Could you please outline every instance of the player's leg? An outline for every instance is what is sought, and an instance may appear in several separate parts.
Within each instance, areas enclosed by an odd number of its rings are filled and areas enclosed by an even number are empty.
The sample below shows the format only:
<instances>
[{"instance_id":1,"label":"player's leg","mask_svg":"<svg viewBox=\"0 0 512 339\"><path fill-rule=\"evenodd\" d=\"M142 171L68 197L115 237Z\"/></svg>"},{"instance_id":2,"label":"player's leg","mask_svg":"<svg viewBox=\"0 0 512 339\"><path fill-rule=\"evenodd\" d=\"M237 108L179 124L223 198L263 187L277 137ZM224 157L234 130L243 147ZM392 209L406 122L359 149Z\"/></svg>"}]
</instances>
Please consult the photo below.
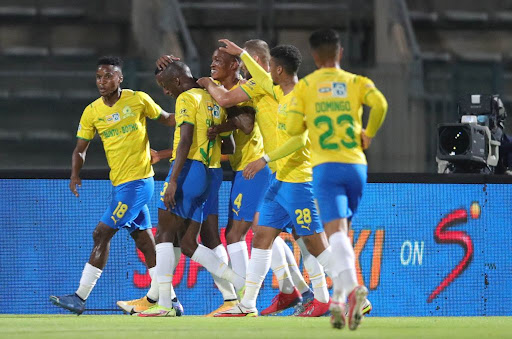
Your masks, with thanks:
<instances>
[{"instance_id":1,"label":"player's leg","mask_svg":"<svg viewBox=\"0 0 512 339\"><path fill-rule=\"evenodd\" d=\"M264 226L256 226L253 241L252 255L249 262L244 296L239 304L234 307L223 312L217 313L214 317L253 317L259 315L256 306L256 302L258 294L264 279L270 268L272 248L273 241L279 234L282 230Z\"/></svg>"},{"instance_id":2,"label":"player's leg","mask_svg":"<svg viewBox=\"0 0 512 339\"><path fill-rule=\"evenodd\" d=\"M274 240L279 234L290 222L290 218L286 211L275 199L277 192L279 191L280 183L276 181L269 189L266 195L260 211L259 223L268 226L254 226L254 233L252 255L249 263L245 288L245 293L240 304L230 309L215 315L219 317L257 316L256 304L256 300L263 281L270 267L271 261L272 245ZM290 294L290 298L282 298L272 305L276 311L292 306L297 296ZM301 294L295 289L299 299ZM282 296L281 293L277 296Z\"/></svg>"},{"instance_id":3,"label":"player's leg","mask_svg":"<svg viewBox=\"0 0 512 339\"><path fill-rule=\"evenodd\" d=\"M80 286L74 295L62 296L63 297L51 296L50 299L55 305L65 308L75 313L80 314L84 311L85 301L88 297L100 276L107 262L110 248L110 241L119 228L125 227L129 227L131 223L139 214L143 206L145 206L151 197L154 187L154 182L152 177L148 178L132 181L114 187L112 200L93 233L93 237L94 245L88 262L84 268L80 282Z\"/></svg>"},{"instance_id":4,"label":"player's leg","mask_svg":"<svg viewBox=\"0 0 512 339\"><path fill-rule=\"evenodd\" d=\"M269 167L265 167L256 174L254 178L247 180L242 176L242 171L236 172L232 187L230 199L229 216L228 228L226 230L226 234L227 250L229 254L232 268L238 274L245 277L248 263L248 250L246 240L246 234L252 226L255 215L262 201L269 184L271 175Z\"/></svg>"},{"instance_id":5,"label":"player's leg","mask_svg":"<svg viewBox=\"0 0 512 339\"><path fill-rule=\"evenodd\" d=\"M225 264L228 264L229 260L226 249L222 243L219 235L218 218L218 194L223 178L223 170L220 168L209 168L210 180L209 194L203 209L203 222L200 233L202 244L213 251ZM231 307L235 305L237 301L237 295L231 283L212 274L212 276L216 285L223 297L224 303L218 308L206 316L211 317L216 313L220 311Z\"/></svg>"},{"instance_id":6,"label":"player's leg","mask_svg":"<svg viewBox=\"0 0 512 339\"><path fill-rule=\"evenodd\" d=\"M366 287L358 285L355 267L355 254L348 235L348 222L357 209L366 181L366 166L362 165L342 164L331 163L316 166L313 172L316 197L321 210L322 219L332 252L331 271L333 278L333 304L337 305L345 302L348 294L349 309L348 316L349 329L356 330L362 318L362 307L368 293ZM334 172L341 174L335 177L328 174Z\"/></svg>"},{"instance_id":7,"label":"player's leg","mask_svg":"<svg viewBox=\"0 0 512 339\"><path fill-rule=\"evenodd\" d=\"M90 255L89 261L85 265L77 291L73 294L61 296L50 296L50 301L57 306L64 308L79 315L82 314L85 309L85 303L96 283L100 277L108 259L110 247L110 242L117 230L100 222L93 232L93 237L94 245Z\"/></svg>"},{"instance_id":8,"label":"player's leg","mask_svg":"<svg viewBox=\"0 0 512 339\"><path fill-rule=\"evenodd\" d=\"M313 288L313 292L307 302L305 301L301 309L293 315L308 317L315 317L322 316L328 313L328 307L330 302L330 298L327 285L324 268L319 262L316 257L309 252L302 237L298 237L296 241L301 251L301 254L303 259L304 267L308 273ZM303 293L303 300L305 298Z\"/></svg>"}]
</instances>

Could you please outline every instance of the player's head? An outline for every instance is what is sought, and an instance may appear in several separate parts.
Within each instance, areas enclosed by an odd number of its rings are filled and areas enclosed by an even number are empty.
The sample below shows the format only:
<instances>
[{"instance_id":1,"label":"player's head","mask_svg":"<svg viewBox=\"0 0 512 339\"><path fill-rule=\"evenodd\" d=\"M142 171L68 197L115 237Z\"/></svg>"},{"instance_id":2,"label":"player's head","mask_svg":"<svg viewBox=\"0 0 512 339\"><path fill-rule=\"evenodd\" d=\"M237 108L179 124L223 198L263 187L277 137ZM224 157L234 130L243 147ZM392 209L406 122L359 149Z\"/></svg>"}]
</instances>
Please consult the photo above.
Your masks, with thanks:
<instances>
[{"instance_id":1,"label":"player's head","mask_svg":"<svg viewBox=\"0 0 512 339\"><path fill-rule=\"evenodd\" d=\"M291 45L283 45L274 47L270 51L271 58L270 61L270 72L274 83L278 85L285 79L287 78L296 76L300 65L302 60L302 57L300 52L295 46Z\"/></svg>"},{"instance_id":2,"label":"player's head","mask_svg":"<svg viewBox=\"0 0 512 339\"><path fill-rule=\"evenodd\" d=\"M174 61L164 69L156 73L156 80L158 84L163 90L165 94L176 98L183 92L193 87L193 84L195 84L195 80L192 75L189 67L184 63L180 61Z\"/></svg>"},{"instance_id":3,"label":"player's head","mask_svg":"<svg viewBox=\"0 0 512 339\"><path fill-rule=\"evenodd\" d=\"M258 39L253 39L245 42L244 48L249 54L265 71L269 72L270 51L268 45L265 41ZM242 69L247 79L251 77L250 74L244 65L242 65Z\"/></svg>"},{"instance_id":4,"label":"player's head","mask_svg":"<svg viewBox=\"0 0 512 339\"><path fill-rule=\"evenodd\" d=\"M214 52L212 56L212 62L210 67L211 71L211 76L213 79L221 81L230 77L234 75L238 75L239 70L241 62L239 57L232 56L226 52L222 51L218 48Z\"/></svg>"},{"instance_id":5,"label":"player's head","mask_svg":"<svg viewBox=\"0 0 512 339\"><path fill-rule=\"evenodd\" d=\"M319 67L326 62L335 62L339 64L341 60L343 49L341 45L340 38L338 34L335 30L331 29L322 29L316 31L312 33L309 39L309 42L313 57L317 66Z\"/></svg>"},{"instance_id":6,"label":"player's head","mask_svg":"<svg viewBox=\"0 0 512 339\"><path fill-rule=\"evenodd\" d=\"M117 91L118 91L119 87L123 80L122 68L123 64L122 60L118 57L114 56L104 56L99 58L97 62L96 79L96 84L101 96L108 96Z\"/></svg>"}]
</instances>

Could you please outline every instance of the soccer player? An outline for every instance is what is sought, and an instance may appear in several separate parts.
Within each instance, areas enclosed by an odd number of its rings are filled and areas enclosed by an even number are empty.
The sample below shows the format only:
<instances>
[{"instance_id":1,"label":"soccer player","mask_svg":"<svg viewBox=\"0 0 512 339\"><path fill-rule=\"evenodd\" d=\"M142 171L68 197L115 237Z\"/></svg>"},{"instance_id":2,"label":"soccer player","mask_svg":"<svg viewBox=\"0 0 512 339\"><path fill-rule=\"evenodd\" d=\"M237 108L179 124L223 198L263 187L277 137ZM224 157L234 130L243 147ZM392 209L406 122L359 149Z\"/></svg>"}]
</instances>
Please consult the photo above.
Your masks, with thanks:
<instances>
[{"instance_id":1,"label":"soccer player","mask_svg":"<svg viewBox=\"0 0 512 339\"><path fill-rule=\"evenodd\" d=\"M215 316L224 317L257 316L256 299L263 281L270 267L272 244L281 231L292 224L297 234L304 237L308 249L324 267L329 265L330 250L327 246L327 241L314 204L311 180L311 166L309 160L309 143L306 132L296 137L289 137L286 133L286 114L293 89L298 80L297 71L301 61L301 54L295 46L277 46L270 51L270 75L263 69L242 49L228 40L219 40L226 44L225 50L232 55L241 55L243 61L257 83L267 92L278 100L278 142L280 146L274 151L250 164L244 169L244 177L251 178L269 162L279 159L276 179L266 194L260 213L259 223L255 228L255 235L253 242L252 256L249 265L246 280L245 293L239 305ZM322 277L325 285L325 273L321 270L318 274L312 274L312 280L317 277ZM324 308L328 308L328 293L324 304Z\"/></svg>"},{"instance_id":2,"label":"soccer player","mask_svg":"<svg viewBox=\"0 0 512 339\"><path fill-rule=\"evenodd\" d=\"M348 236L351 220L355 213L362 196L367 177L367 163L363 150L368 148L384 119L387 111L387 101L370 79L344 71L340 67L342 52L339 36L333 29L314 31L309 40L312 54L318 70L303 78L297 85L288 110L287 131L290 135L302 135L307 129L311 140L314 190L321 216L333 253L333 300L330 307L332 315L331 320L334 327L341 328L345 325L345 303L348 294L348 325L351 330L356 329L362 319L361 308L368 292L365 286L358 286L355 265L355 255ZM362 125L362 104L371 107L368 123L365 130Z\"/></svg>"},{"instance_id":3,"label":"soccer player","mask_svg":"<svg viewBox=\"0 0 512 339\"><path fill-rule=\"evenodd\" d=\"M157 260L156 267L159 290L159 299L157 304L138 315L142 317L160 317L175 316L175 311L172 307L171 286L175 259L173 243L177 235L183 253L206 268L211 273L232 283L238 290L243 287L244 279L235 273L210 249L197 243L197 238L200 232L203 214L203 205L208 195L208 173L212 144L207 137L207 131L215 119L221 117L221 109L206 91L199 88L187 65L180 61L174 61L157 75L157 81L166 94L176 98L176 127L174 139L172 162L168 177L165 182L158 208L159 215L156 251Z\"/></svg>"},{"instance_id":4,"label":"soccer player","mask_svg":"<svg viewBox=\"0 0 512 339\"><path fill-rule=\"evenodd\" d=\"M222 87L216 86L210 78L200 78L198 83L205 87L222 106L229 107L252 99L257 109L256 120L260 128L263 138L264 149L267 154L277 148L277 111L278 105L275 97L265 91L252 79L229 91ZM273 248L271 266L278 280L280 293L273 304L261 312L262 315L272 314L281 311L298 303L302 294L303 303L306 304L313 299L313 294L304 280L293 255L288 247L281 238L276 238L273 244ZM270 52L267 43L261 40L255 39L246 42L243 47L265 71L269 71ZM274 180L277 167L276 162L270 162L269 166L273 174ZM324 283L323 288L327 295L327 289ZM296 293L295 286L299 289L300 294ZM246 71L246 78L251 74ZM314 312L307 312L307 314L317 314ZM304 313L303 309L296 314Z\"/></svg>"},{"instance_id":5,"label":"soccer player","mask_svg":"<svg viewBox=\"0 0 512 339\"><path fill-rule=\"evenodd\" d=\"M227 248L233 270L239 275L245 278L248 260L248 251L245 238L253 222L255 213L270 182L270 170L267 165L259 174L250 180L243 179L242 171L248 163L260 158L264 154L263 141L258 123L254 123L254 116L246 114L238 117L238 121L233 121L211 129L212 134L236 128L233 133L235 144L235 152L230 158L230 163L235 175L233 180L230 201L228 225L226 231ZM211 72L212 78L222 85L225 90L232 91L237 89L241 84L239 71L240 65L240 59L217 48L212 57ZM253 121L251 128L242 129L240 124L251 125L240 121L246 119ZM252 102L245 100L241 105L254 106Z\"/></svg>"},{"instance_id":6,"label":"soccer player","mask_svg":"<svg viewBox=\"0 0 512 339\"><path fill-rule=\"evenodd\" d=\"M147 204L150 200L154 190L153 171L151 164L150 148L146 128L146 118L157 120L166 125L174 125L174 115L163 111L146 93L120 88L123 79L122 68L122 60L117 57L102 57L97 61L96 84L101 97L86 107L82 115L77 133L77 143L72 156L72 170L69 187L73 194L78 197L77 186L81 186L80 171L85 161L86 153L90 143L97 132L101 137L110 169L110 177L113 187L113 199L93 233L94 246L89 259L84 268L78 289L74 294L62 296L50 296L50 300L56 305L77 314L83 313L86 301L100 276L108 258L111 239L121 227L126 229L134 240L138 249L143 253L151 276L155 274L155 248ZM158 286L153 282L146 297L141 298L141 303L149 303L158 297Z\"/></svg>"}]
</instances>

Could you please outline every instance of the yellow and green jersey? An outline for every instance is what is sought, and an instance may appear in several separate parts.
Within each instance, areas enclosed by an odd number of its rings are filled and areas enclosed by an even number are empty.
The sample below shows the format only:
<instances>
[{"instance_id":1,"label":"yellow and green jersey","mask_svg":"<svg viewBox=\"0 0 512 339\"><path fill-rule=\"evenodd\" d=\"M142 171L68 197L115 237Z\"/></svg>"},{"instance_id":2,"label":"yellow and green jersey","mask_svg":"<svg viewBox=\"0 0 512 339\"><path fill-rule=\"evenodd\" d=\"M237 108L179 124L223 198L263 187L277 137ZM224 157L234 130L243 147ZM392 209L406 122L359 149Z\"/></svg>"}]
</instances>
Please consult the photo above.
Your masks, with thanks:
<instances>
[{"instance_id":1,"label":"yellow and green jersey","mask_svg":"<svg viewBox=\"0 0 512 339\"><path fill-rule=\"evenodd\" d=\"M199 88L193 88L180 94L176 100L176 127L174 135L173 154L170 162L176 158L176 153L180 139L180 128L183 123L188 123L194 125L193 139L187 159L199 161L211 168L220 168L221 147L220 142L220 136L215 140L210 142L207 137L208 128L215 124L220 124L226 120L226 113L224 109L220 107L206 90Z\"/></svg>"},{"instance_id":2,"label":"yellow and green jersey","mask_svg":"<svg viewBox=\"0 0 512 339\"><path fill-rule=\"evenodd\" d=\"M255 120L253 131L247 135L242 131L237 129L233 132L233 136L235 143L235 149L234 154L230 155L229 158L231 166L234 171L241 171L251 162L261 158L264 154L263 141L258 122ZM251 100L238 104L238 106L251 106L256 108L252 100ZM241 84L239 83L229 90L235 89Z\"/></svg>"},{"instance_id":3,"label":"yellow and green jersey","mask_svg":"<svg viewBox=\"0 0 512 339\"><path fill-rule=\"evenodd\" d=\"M241 55L242 60L252 75L255 81L267 95L277 100L278 104L277 125L277 146L273 153L277 151L283 151L281 147L291 138L286 131L286 125L288 110L293 95L293 91L285 95L280 86L275 86L269 73L265 72L247 52ZM277 165L277 169L276 178L281 181L295 183L308 182L312 181L312 171L310 159L309 140L307 140L305 146L282 158L276 161Z\"/></svg>"},{"instance_id":4,"label":"yellow and green jersey","mask_svg":"<svg viewBox=\"0 0 512 339\"><path fill-rule=\"evenodd\" d=\"M362 106L371 94L382 95L375 87L374 83L368 78L350 73L337 68L322 68L301 79L294 89L295 94L288 108L288 114L297 114L305 116L305 121L311 142L312 160L313 166L329 162L334 162L358 164L366 164L366 158L361 146L362 116L363 111ZM378 115L370 117L377 123L369 124L366 132L368 136L373 137L380 126L385 115L385 110L380 110ZM301 124L304 120L300 119Z\"/></svg>"},{"instance_id":5,"label":"yellow and green jersey","mask_svg":"<svg viewBox=\"0 0 512 339\"><path fill-rule=\"evenodd\" d=\"M295 183L312 182L312 172L310 144L309 138L307 138L306 145L289 155L276 161L278 169L277 171L276 178L281 181ZM277 95L279 101L278 112L278 129L277 127L278 141L279 145L285 144L291 137L286 131L287 116L290 103L294 95L294 90L285 95L282 92Z\"/></svg>"},{"instance_id":6,"label":"yellow and green jersey","mask_svg":"<svg viewBox=\"0 0 512 339\"><path fill-rule=\"evenodd\" d=\"M263 138L263 144L266 155L276 149L278 145L277 130L277 112L278 106L277 99L271 96L252 79L250 79L245 83L240 85L241 89L248 95L255 105L256 109L256 120ZM272 172L277 171L277 165L275 161L268 164Z\"/></svg>"},{"instance_id":7,"label":"yellow and green jersey","mask_svg":"<svg viewBox=\"0 0 512 339\"><path fill-rule=\"evenodd\" d=\"M143 92L123 89L119 100L111 107L107 106L101 97L87 106L82 115L77 133L77 137L88 141L92 140L97 132L101 138L110 170L110 179L113 185L117 186L124 183L153 176L154 174L151 164L150 147L146 127L146 118L155 119L159 117L162 110L160 106L154 102L150 96Z\"/></svg>"}]
</instances>

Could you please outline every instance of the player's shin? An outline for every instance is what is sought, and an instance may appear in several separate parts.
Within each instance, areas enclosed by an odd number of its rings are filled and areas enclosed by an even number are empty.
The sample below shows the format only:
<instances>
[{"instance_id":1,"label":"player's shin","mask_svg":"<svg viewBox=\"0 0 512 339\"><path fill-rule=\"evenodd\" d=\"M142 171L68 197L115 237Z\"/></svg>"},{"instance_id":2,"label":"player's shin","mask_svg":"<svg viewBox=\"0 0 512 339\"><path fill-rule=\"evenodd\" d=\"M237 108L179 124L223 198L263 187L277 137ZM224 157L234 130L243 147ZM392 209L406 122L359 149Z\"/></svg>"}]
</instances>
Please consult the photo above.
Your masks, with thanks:
<instances>
[{"instance_id":1,"label":"player's shin","mask_svg":"<svg viewBox=\"0 0 512 339\"><path fill-rule=\"evenodd\" d=\"M284 247L287 246L279 236L274 240L272 248L271 267L278 281L279 285L279 290L286 294L291 294L294 290L294 285L291 279L291 275L289 270Z\"/></svg>"},{"instance_id":2,"label":"player's shin","mask_svg":"<svg viewBox=\"0 0 512 339\"><path fill-rule=\"evenodd\" d=\"M227 245L227 249L231 262L232 269L240 276L245 277L249 259L248 258L248 252L247 243L244 241L241 241Z\"/></svg>"},{"instance_id":3,"label":"player's shin","mask_svg":"<svg viewBox=\"0 0 512 339\"><path fill-rule=\"evenodd\" d=\"M159 290L158 281L156 273L156 266L148 269L151 279L151 283L150 288L146 295L149 301L154 302L158 301L159 297Z\"/></svg>"},{"instance_id":4,"label":"player's shin","mask_svg":"<svg viewBox=\"0 0 512 339\"><path fill-rule=\"evenodd\" d=\"M309 275L310 280L314 291L314 298L323 303L327 303L329 300L329 292L328 292L326 280L323 268L315 257L310 254L304 261L304 265Z\"/></svg>"},{"instance_id":5,"label":"player's shin","mask_svg":"<svg viewBox=\"0 0 512 339\"><path fill-rule=\"evenodd\" d=\"M169 308L172 307L172 287L173 269L175 260L174 255L174 247L172 243L165 242L167 243L161 243L156 245L156 268L157 278L159 289L159 294L158 305Z\"/></svg>"},{"instance_id":6,"label":"player's shin","mask_svg":"<svg viewBox=\"0 0 512 339\"><path fill-rule=\"evenodd\" d=\"M256 308L256 300L260 289L264 279L270 268L271 260L272 250L266 250L255 248L253 248L251 257L248 268L247 276L245 293L242 299L241 304L248 308Z\"/></svg>"},{"instance_id":7,"label":"player's shin","mask_svg":"<svg viewBox=\"0 0 512 339\"><path fill-rule=\"evenodd\" d=\"M222 295L225 301L229 301L236 300L237 296L232 284L228 281L219 277L212 275L215 283ZM216 255L221 259L221 261L228 265L228 255L225 248L222 243L215 248L213 250Z\"/></svg>"},{"instance_id":8,"label":"player's shin","mask_svg":"<svg viewBox=\"0 0 512 339\"><path fill-rule=\"evenodd\" d=\"M238 275L226 264L211 250L200 244L199 244L192 256L191 259L202 265L204 267L211 273L230 282L234 285L237 290L239 290L243 288L245 282L244 278Z\"/></svg>"},{"instance_id":9,"label":"player's shin","mask_svg":"<svg viewBox=\"0 0 512 339\"><path fill-rule=\"evenodd\" d=\"M352 291L357 285L357 280L355 268L355 253L349 238L346 232L335 232L329 237L329 241L332 251L332 257L331 261L332 271L335 272L335 277L333 280L334 287L333 298L340 299L336 301L345 302L346 294Z\"/></svg>"},{"instance_id":10,"label":"player's shin","mask_svg":"<svg viewBox=\"0 0 512 339\"><path fill-rule=\"evenodd\" d=\"M283 240L284 248L286 259L293 283L297 288L301 294L307 293L310 289L303 276L298 266L293 253ZM274 243L276 240L279 241L277 237ZM302 239L297 239L300 240ZM310 256L309 252L308 253Z\"/></svg>"},{"instance_id":11,"label":"player's shin","mask_svg":"<svg viewBox=\"0 0 512 339\"><path fill-rule=\"evenodd\" d=\"M75 293L83 300L87 299L95 285L97 281L100 277L102 273L102 270L96 267L95 267L88 263L86 263L81 277L79 287Z\"/></svg>"}]
</instances>

